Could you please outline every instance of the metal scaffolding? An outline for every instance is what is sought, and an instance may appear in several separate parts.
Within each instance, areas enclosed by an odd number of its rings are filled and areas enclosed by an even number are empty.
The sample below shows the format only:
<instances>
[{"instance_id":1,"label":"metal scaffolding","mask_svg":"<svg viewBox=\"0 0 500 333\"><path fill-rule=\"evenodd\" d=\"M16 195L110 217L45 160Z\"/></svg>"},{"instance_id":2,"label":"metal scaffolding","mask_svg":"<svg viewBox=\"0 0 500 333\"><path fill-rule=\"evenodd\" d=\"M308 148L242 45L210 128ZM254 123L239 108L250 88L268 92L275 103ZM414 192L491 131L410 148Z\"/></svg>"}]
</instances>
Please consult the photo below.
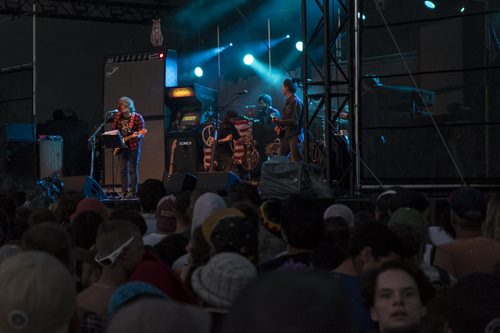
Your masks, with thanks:
<instances>
[{"instance_id":1,"label":"metal scaffolding","mask_svg":"<svg viewBox=\"0 0 500 333\"><path fill-rule=\"evenodd\" d=\"M151 24L151 20L154 18L164 17L166 12L173 10L176 6L161 4L150 4L138 2L137 3L118 1L94 0L0 0L0 14L12 16L28 16L35 15L38 17L46 17L64 19L117 23L140 24ZM33 8L37 8L35 14Z\"/></svg>"},{"instance_id":2,"label":"metal scaffolding","mask_svg":"<svg viewBox=\"0 0 500 333\"><path fill-rule=\"evenodd\" d=\"M351 196L360 192L359 137L358 132L359 124L358 117L359 95L360 60L359 27L358 17L354 13L359 12L359 0L320 0L312 1L302 0L302 23L303 53L302 76L304 99L303 125L305 137L303 148L305 160L310 162L310 143L312 136L310 130L311 123L316 117L321 116L325 118L325 144L324 157L326 161L326 177L331 187L338 186L348 181L348 191ZM334 175L334 141L340 139L334 135L334 126L340 114L347 106L349 107L350 132L349 139L349 147L350 165L347 171L342 175ZM348 46L342 55L341 36L349 36L343 39L348 42ZM318 102L313 113L309 112L310 104L313 100ZM317 54L318 41L322 42L322 55ZM307 20L311 17L317 17L317 21L312 24ZM319 11L319 15L309 15L311 10ZM317 5L312 9L307 3ZM337 102L337 108L333 109L334 102ZM340 64L347 63L347 67Z\"/></svg>"}]
</instances>

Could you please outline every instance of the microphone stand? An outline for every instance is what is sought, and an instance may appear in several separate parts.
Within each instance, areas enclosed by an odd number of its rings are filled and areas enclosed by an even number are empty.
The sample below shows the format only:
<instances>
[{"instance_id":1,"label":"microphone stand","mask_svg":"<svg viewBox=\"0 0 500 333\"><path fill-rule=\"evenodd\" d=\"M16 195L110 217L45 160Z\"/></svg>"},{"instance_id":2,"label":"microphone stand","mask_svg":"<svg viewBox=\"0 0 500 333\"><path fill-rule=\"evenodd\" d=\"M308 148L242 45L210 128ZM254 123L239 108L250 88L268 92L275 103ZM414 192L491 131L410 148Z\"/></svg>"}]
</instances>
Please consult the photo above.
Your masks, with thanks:
<instances>
[{"instance_id":1,"label":"microphone stand","mask_svg":"<svg viewBox=\"0 0 500 333\"><path fill-rule=\"evenodd\" d=\"M235 95L230 101L221 107L217 108L213 115L215 121L214 124L214 140L212 144L212 148L209 172L213 172L214 170L215 151L217 146L218 135L219 123L219 113L220 113L227 107L236 101L236 100L240 98L240 95Z\"/></svg>"},{"instance_id":2,"label":"microphone stand","mask_svg":"<svg viewBox=\"0 0 500 333\"><path fill-rule=\"evenodd\" d=\"M104 126L107 121L112 117L114 113L110 112L108 112L106 117L104 120L98 127L91 135L88 140L89 143L91 147L91 158L90 177L94 179L94 166L95 158L96 138L97 134L99 133Z\"/></svg>"}]
</instances>

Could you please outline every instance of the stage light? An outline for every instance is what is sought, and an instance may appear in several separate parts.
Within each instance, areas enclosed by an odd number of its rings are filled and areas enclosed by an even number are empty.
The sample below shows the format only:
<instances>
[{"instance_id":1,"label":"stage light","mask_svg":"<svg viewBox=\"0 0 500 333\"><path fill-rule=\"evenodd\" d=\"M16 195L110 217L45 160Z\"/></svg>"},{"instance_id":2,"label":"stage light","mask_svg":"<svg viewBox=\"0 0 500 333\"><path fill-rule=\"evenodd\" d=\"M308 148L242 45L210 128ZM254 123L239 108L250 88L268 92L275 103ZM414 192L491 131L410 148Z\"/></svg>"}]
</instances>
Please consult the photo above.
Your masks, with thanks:
<instances>
[{"instance_id":1,"label":"stage light","mask_svg":"<svg viewBox=\"0 0 500 333\"><path fill-rule=\"evenodd\" d=\"M160 53L159 57L162 58L164 58L165 54L164 53Z\"/></svg>"},{"instance_id":2,"label":"stage light","mask_svg":"<svg viewBox=\"0 0 500 333\"><path fill-rule=\"evenodd\" d=\"M302 41L298 41L295 45L296 49L301 52L303 51L303 43Z\"/></svg>"},{"instance_id":3,"label":"stage light","mask_svg":"<svg viewBox=\"0 0 500 333\"><path fill-rule=\"evenodd\" d=\"M460 8L460 13L464 13L466 8L467 7L463 6Z\"/></svg>"},{"instance_id":4,"label":"stage light","mask_svg":"<svg viewBox=\"0 0 500 333\"><path fill-rule=\"evenodd\" d=\"M366 20L366 15L362 14L362 16L360 12L358 12L358 19L361 18L363 19L361 20Z\"/></svg>"},{"instance_id":5,"label":"stage light","mask_svg":"<svg viewBox=\"0 0 500 333\"><path fill-rule=\"evenodd\" d=\"M196 77L202 77L203 75L203 69L201 67L197 67L194 69L194 73Z\"/></svg>"},{"instance_id":6,"label":"stage light","mask_svg":"<svg viewBox=\"0 0 500 333\"><path fill-rule=\"evenodd\" d=\"M243 59L244 64L249 65L250 65L254 62L254 58L253 55L250 54L246 54Z\"/></svg>"},{"instance_id":7,"label":"stage light","mask_svg":"<svg viewBox=\"0 0 500 333\"><path fill-rule=\"evenodd\" d=\"M436 7L436 6L435 2L430 0L426 0L425 2L424 0L424 4L427 8L431 9L435 9Z\"/></svg>"},{"instance_id":8,"label":"stage light","mask_svg":"<svg viewBox=\"0 0 500 333\"><path fill-rule=\"evenodd\" d=\"M290 37L290 35L288 34L285 36L288 40Z\"/></svg>"},{"instance_id":9,"label":"stage light","mask_svg":"<svg viewBox=\"0 0 500 333\"><path fill-rule=\"evenodd\" d=\"M233 43L231 41L229 44L229 47L232 47L233 45Z\"/></svg>"}]
</instances>

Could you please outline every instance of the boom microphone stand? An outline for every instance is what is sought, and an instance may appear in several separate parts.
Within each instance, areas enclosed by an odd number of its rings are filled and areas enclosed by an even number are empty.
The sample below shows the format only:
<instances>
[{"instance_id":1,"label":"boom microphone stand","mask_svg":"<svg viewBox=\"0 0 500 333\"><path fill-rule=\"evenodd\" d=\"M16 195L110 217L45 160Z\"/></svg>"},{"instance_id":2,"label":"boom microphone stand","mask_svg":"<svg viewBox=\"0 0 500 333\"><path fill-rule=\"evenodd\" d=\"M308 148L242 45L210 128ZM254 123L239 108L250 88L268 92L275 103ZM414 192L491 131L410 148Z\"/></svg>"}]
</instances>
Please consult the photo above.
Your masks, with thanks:
<instances>
[{"instance_id":1,"label":"boom microphone stand","mask_svg":"<svg viewBox=\"0 0 500 333\"><path fill-rule=\"evenodd\" d=\"M108 111L104 120L98 127L91 135L88 140L89 143L91 147L91 160L90 177L93 178L94 176L94 166L95 158L96 138L97 134L101 131L105 124L116 112L110 111Z\"/></svg>"}]
</instances>

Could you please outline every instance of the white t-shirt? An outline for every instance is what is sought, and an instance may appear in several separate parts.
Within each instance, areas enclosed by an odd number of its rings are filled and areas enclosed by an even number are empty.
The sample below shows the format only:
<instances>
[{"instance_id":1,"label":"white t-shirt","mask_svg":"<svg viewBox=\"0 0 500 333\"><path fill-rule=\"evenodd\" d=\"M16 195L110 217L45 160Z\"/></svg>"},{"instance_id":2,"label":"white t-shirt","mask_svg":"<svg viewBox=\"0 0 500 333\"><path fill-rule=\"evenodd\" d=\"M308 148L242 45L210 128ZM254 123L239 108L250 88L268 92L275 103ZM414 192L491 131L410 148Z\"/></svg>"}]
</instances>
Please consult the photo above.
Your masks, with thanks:
<instances>
[{"instance_id":1,"label":"white t-shirt","mask_svg":"<svg viewBox=\"0 0 500 333\"><path fill-rule=\"evenodd\" d=\"M160 242L161 240L167 236L167 234L157 233L156 232L143 236L143 241L144 245L153 246L154 246Z\"/></svg>"}]
</instances>

